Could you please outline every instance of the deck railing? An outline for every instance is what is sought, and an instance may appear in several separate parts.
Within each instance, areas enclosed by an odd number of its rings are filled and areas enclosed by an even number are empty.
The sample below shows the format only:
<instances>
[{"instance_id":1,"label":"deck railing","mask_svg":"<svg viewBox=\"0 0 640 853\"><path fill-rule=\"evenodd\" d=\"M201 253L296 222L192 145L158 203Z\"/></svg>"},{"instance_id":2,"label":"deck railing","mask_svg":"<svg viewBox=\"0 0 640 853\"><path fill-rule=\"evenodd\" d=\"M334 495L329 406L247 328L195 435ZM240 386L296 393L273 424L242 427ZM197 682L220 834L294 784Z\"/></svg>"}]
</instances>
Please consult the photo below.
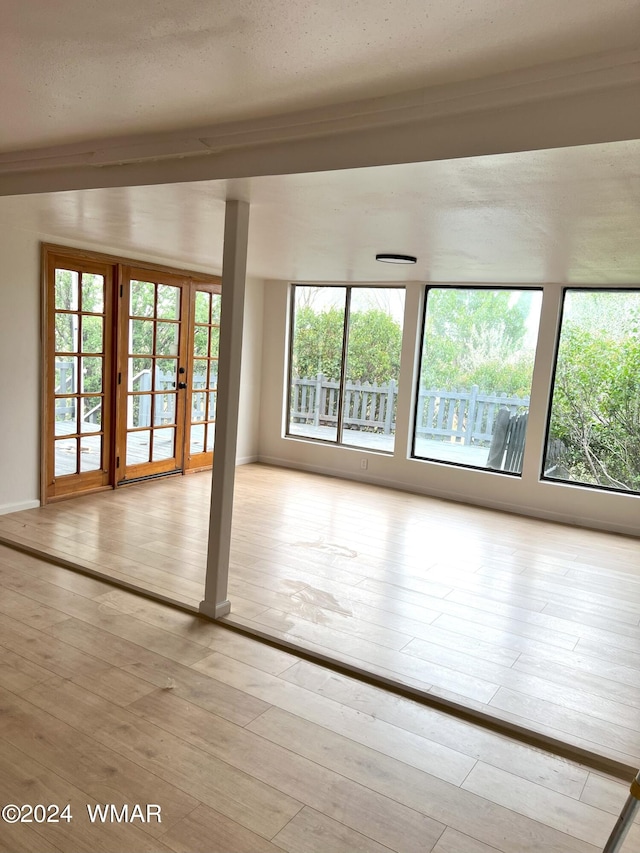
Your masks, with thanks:
<instances>
[{"instance_id":1,"label":"deck railing","mask_svg":"<svg viewBox=\"0 0 640 853\"><path fill-rule=\"evenodd\" d=\"M423 438L446 438L463 445L490 443L497 411L505 407L512 416L527 409L530 398L510 397L506 394L482 393L477 385L468 390L420 389L418 396L415 427L416 435ZM345 383L345 395L343 421L345 427L356 427L388 435L395 430L397 402L397 384L392 380L384 385L369 383ZM339 383L319 374L314 378L295 378L291 384L290 419L292 423L304 423L320 426L337 424Z\"/></svg>"},{"instance_id":2,"label":"deck railing","mask_svg":"<svg viewBox=\"0 0 640 853\"><path fill-rule=\"evenodd\" d=\"M55 414L56 422L75 421L77 398L72 396L79 387L75 361L68 362L56 361L57 384L55 388L55 394L65 396L57 396L55 404ZM141 395L137 398L135 416L136 426L151 426L152 393L151 370L145 369L129 378L129 391ZM175 394L167 394L163 401L163 408L157 407L154 418L154 427L167 423L175 423ZM155 387L156 391L174 391L176 378L174 373L164 373L156 367L156 378ZM192 398L192 408L191 421L205 420L205 394L193 393ZM101 416L101 402L83 414L83 423L99 423ZM206 390L206 380L193 380L193 391ZM132 409L128 413L128 427L133 426L134 413Z\"/></svg>"}]
</instances>

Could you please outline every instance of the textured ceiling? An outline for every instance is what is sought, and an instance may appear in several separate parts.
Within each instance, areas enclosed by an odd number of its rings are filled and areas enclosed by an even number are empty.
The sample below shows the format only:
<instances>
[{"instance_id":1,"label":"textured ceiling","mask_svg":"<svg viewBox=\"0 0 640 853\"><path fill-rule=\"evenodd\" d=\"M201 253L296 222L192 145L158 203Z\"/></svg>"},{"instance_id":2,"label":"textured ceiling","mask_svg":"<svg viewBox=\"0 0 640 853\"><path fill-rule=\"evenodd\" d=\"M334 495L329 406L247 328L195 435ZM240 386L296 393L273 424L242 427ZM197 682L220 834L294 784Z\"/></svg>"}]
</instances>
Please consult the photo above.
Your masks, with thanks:
<instances>
[{"instance_id":1,"label":"textured ceiling","mask_svg":"<svg viewBox=\"0 0 640 853\"><path fill-rule=\"evenodd\" d=\"M55 0L3 0L0 36L0 115L0 152L130 134L171 131L234 119L249 119L285 111L322 106L460 81L525 67L632 46L640 28L640 5L626 0L536 0L482 0L473 4L465 0L340 0L180 0Z\"/></svg>"},{"instance_id":2,"label":"textured ceiling","mask_svg":"<svg viewBox=\"0 0 640 853\"><path fill-rule=\"evenodd\" d=\"M80 243L137 257L149 256L213 272L220 272L225 199L227 195L251 202L248 272L259 277L298 280L421 280L430 281L616 283L640 282L640 140L572 148L311 174L263 177L241 180L80 191L0 199L0 223L24 229L71 245ZM410 252L420 258L416 267L394 267L374 262L376 251Z\"/></svg>"},{"instance_id":3,"label":"textured ceiling","mask_svg":"<svg viewBox=\"0 0 640 853\"><path fill-rule=\"evenodd\" d=\"M244 198L251 203L249 273L262 277L307 280L547 281L628 283L640 280L640 143L615 97L621 93L632 103L640 81L638 59L617 52L634 48L640 28L640 4L623 0L483 0L474 4L464 0L251 0L110 0L4 0L0 36L0 152L10 152L3 162L9 171L28 161L34 172L25 192L74 186L116 187L0 198L0 223L57 241L220 272L225 198ZM343 125L361 100L393 96L384 119L391 121L404 92L428 120L441 95L435 86L460 85L468 100L458 101L462 124L429 125L413 135L422 161L430 139L441 140L438 161L286 175L290 148L282 146L282 161L269 177L255 136L235 143L253 158L252 169L205 172L206 176L259 175L251 178L135 186L113 174L131 158L150 157L158 168L153 180L181 180L171 168L194 161L165 137L138 156L135 141L242 119L268 136L277 113L286 131L289 111L304 111L305 132L313 133L323 115L314 108L341 108ZM323 150L337 151L336 162L323 168L399 161L394 139L378 129L394 157L364 157L374 137L368 129L349 143L358 149L351 159L339 133L315 140L314 157L294 171L321 168ZM558 124L576 122L587 133L571 141L539 142L538 128L557 124L537 111L543 92L552 100L566 91L576 96L554 114ZM87 184L75 180L88 153L81 147L67 157L66 144L111 139ZM381 251L409 252L420 258L415 269L376 265L374 254ZM581 57L587 59L564 69L553 91L544 87L549 64ZM482 116L475 88L481 77L493 80ZM597 140L604 144L535 151L520 149ZM66 184L46 183L47 176L67 162ZM583 97L584 87L602 95L599 110ZM526 123L517 111L522 96L529 99ZM502 96L516 110L503 122ZM467 154L509 150L518 152L469 158ZM129 136L134 141L120 150L113 138ZM47 153L25 151L53 146L59 161ZM473 146L462 149L459 141L473 136ZM215 137L210 160L218 162ZM589 62L596 52L609 58ZM510 73L527 67L524 77Z\"/></svg>"}]
</instances>

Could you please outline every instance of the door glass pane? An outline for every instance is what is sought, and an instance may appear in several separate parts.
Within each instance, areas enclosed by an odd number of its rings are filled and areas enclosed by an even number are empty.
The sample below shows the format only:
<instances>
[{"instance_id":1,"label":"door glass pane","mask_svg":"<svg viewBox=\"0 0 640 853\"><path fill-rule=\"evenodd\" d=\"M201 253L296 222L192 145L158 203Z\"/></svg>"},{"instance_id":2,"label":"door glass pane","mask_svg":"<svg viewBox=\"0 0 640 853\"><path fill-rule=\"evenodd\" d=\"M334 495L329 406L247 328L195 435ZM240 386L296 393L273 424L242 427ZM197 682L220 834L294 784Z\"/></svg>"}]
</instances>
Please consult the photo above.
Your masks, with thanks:
<instances>
[{"instance_id":1,"label":"door glass pane","mask_svg":"<svg viewBox=\"0 0 640 853\"><path fill-rule=\"evenodd\" d=\"M78 339L79 315L75 314L56 314L55 319L55 352L78 352Z\"/></svg>"},{"instance_id":2,"label":"door glass pane","mask_svg":"<svg viewBox=\"0 0 640 853\"><path fill-rule=\"evenodd\" d=\"M164 358L156 360L155 391L166 390L175 390L177 378L177 360Z\"/></svg>"},{"instance_id":3,"label":"door glass pane","mask_svg":"<svg viewBox=\"0 0 640 853\"><path fill-rule=\"evenodd\" d=\"M61 439L55 441L54 460L55 458L54 471L56 477L77 473L77 439Z\"/></svg>"},{"instance_id":4,"label":"door glass pane","mask_svg":"<svg viewBox=\"0 0 640 853\"><path fill-rule=\"evenodd\" d=\"M154 416L154 426L176 423L176 408L177 394L172 393L170 394L154 394L154 401L155 409Z\"/></svg>"},{"instance_id":5,"label":"door glass pane","mask_svg":"<svg viewBox=\"0 0 640 853\"><path fill-rule=\"evenodd\" d=\"M82 278L82 311L90 313L104 313L104 277L101 275L83 273Z\"/></svg>"},{"instance_id":6,"label":"door glass pane","mask_svg":"<svg viewBox=\"0 0 640 853\"><path fill-rule=\"evenodd\" d=\"M192 394L192 403L191 422L205 421L206 393L202 392L197 392Z\"/></svg>"},{"instance_id":7,"label":"door glass pane","mask_svg":"<svg viewBox=\"0 0 640 853\"><path fill-rule=\"evenodd\" d=\"M191 424L190 454L195 454L204 452L204 440L205 424Z\"/></svg>"},{"instance_id":8,"label":"door glass pane","mask_svg":"<svg viewBox=\"0 0 640 853\"><path fill-rule=\"evenodd\" d=\"M213 359L210 363L209 371L210 369L209 378L209 388L217 388L218 368L218 361Z\"/></svg>"},{"instance_id":9,"label":"door glass pane","mask_svg":"<svg viewBox=\"0 0 640 853\"><path fill-rule=\"evenodd\" d=\"M194 334L194 356L206 357L208 354L208 345L209 331L208 327L196 327Z\"/></svg>"},{"instance_id":10,"label":"door glass pane","mask_svg":"<svg viewBox=\"0 0 640 853\"><path fill-rule=\"evenodd\" d=\"M82 316L82 352L97 353L103 351L103 317L99 316Z\"/></svg>"},{"instance_id":11,"label":"door glass pane","mask_svg":"<svg viewBox=\"0 0 640 853\"><path fill-rule=\"evenodd\" d=\"M148 462L150 453L150 440L151 430L145 430L143 431L131 432L127 434L126 455L126 465L129 466Z\"/></svg>"},{"instance_id":12,"label":"door glass pane","mask_svg":"<svg viewBox=\"0 0 640 853\"><path fill-rule=\"evenodd\" d=\"M80 459L80 473L99 470L102 466L101 462L102 458L102 446L103 436L99 434L97 435L86 435L81 438Z\"/></svg>"},{"instance_id":13,"label":"door glass pane","mask_svg":"<svg viewBox=\"0 0 640 853\"><path fill-rule=\"evenodd\" d=\"M155 288L154 283L132 280L130 286L130 315L141 317L154 317L154 306Z\"/></svg>"},{"instance_id":14,"label":"door glass pane","mask_svg":"<svg viewBox=\"0 0 640 853\"><path fill-rule=\"evenodd\" d=\"M59 310L74 311L78 311L78 290L79 274L74 271L63 269L55 269L55 309Z\"/></svg>"},{"instance_id":15,"label":"door glass pane","mask_svg":"<svg viewBox=\"0 0 640 853\"><path fill-rule=\"evenodd\" d=\"M210 346L210 356L217 358L219 353L219 327L211 327Z\"/></svg>"},{"instance_id":16,"label":"door glass pane","mask_svg":"<svg viewBox=\"0 0 640 853\"><path fill-rule=\"evenodd\" d=\"M158 285L157 300L157 317L163 319L169 319L178 320L180 315L179 311L180 305L179 301L180 293L180 288L172 286L164 285Z\"/></svg>"},{"instance_id":17,"label":"door glass pane","mask_svg":"<svg viewBox=\"0 0 640 853\"><path fill-rule=\"evenodd\" d=\"M210 308L211 294L197 290L195 298L195 323L210 323Z\"/></svg>"},{"instance_id":18,"label":"door glass pane","mask_svg":"<svg viewBox=\"0 0 640 853\"><path fill-rule=\"evenodd\" d=\"M55 431L56 435L65 435L72 434L77 432L77 398L72 397L68 398L55 398Z\"/></svg>"},{"instance_id":19,"label":"door glass pane","mask_svg":"<svg viewBox=\"0 0 640 853\"><path fill-rule=\"evenodd\" d=\"M129 390L134 391L147 391L151 390L151 377L152 359L136 358L129 358Z\"/></svg>"},{"instance_id":20,"label":"door glass pane","mask_svg":"<svg viewBox=\"0 0 640 853\"><path fill-rule=\"evenodd\" d=\"M220 324L221 300L221 294L212 294L212 318L211 322L216 324Z\"/></svg>"},{"instance_id":21,"label":"door glass pane","mask_svg":"<svg viewBox=\"0 0 640 853\"><path fill-rule=\"evenodd\" d=\"M171 428L157 429L153 431L153 444L152 461L160 461L173 458L175 455L175 429Z\"/></svg>"},{"instance_id":22,"label":"door glass pane","mask_svg":"<svg viewBox=\"0 0 640 853\"><path fill-rule=\"evenodd\" d=\"M69 394L74 394L78 392L77 371L78 358L63 356L56 356L54 368L54 392L56 395Z\"/></svg>"},{"instance_id":23,"label":"door glass pane","mask_svg":"<svg viewBox=\"0 0 640 853\"><path fill-rule=\"evenodd\" d=\"M612 490L640 494L640 291L569 290L565 293L543 474L547 478Z\"/></svg>"},{"instance_id":24,"label":"door glass pane","mask_svg":"<svg viewBox=\"0 0 640 853\"><path fill-rule=\"evenodd\" d=\"M132 428L151 426L151 416L152 394L141 395L133 394L128 396L127 427Z\"/></svg>"},{"instance_id":25,"label":"door glass pane","mask_svg":"<svg viewBox=\"0 0 640 853\"><path fill-rule=\"evenodd\" d=\"M211 452L214 448L215 432L215 424L210 422L207 426L206 449L207 452Z\"/></svg>"},{"instance_id":26,"label":"door glass pane","mask_svg":"<svg viewBox=\"0 0 640 853\"><path fill-rule=\"evenodd\" d=\"M294 290L294 308L290 376L290 405L288 433L294 435L336 441L346 293L345 287L296 286Z\"/></svg>"},{"instance_id":27,"label":"door glass pane","mask_svg":"<svg viewBox=\"0 0 640 853\"><path fill-rule=\"evenodd\" d=\"M82 368L81 377L81 389L83 393L100 393L103 389L103 359L96 357L83 357L81 360Z\"/></svg>"},{"instance_id":28,"label":"door glass pane","mask_svg":"<svg viewBox=\"0 0 640 853\"><path fill-rule=\"evenodd\" d=\"M523 454L542 295L539 290L435 287L429 289L427 296L419 385L417 394L413 457L521 474Z\"/></svg>"},{"instance_id":29,"label":"door glass pane","mask_svg":"<svg viewBox=\"0 0 640 853\"><path fill-rule=\"evenodd\" d=\"M82 397L81 408L82 413L81 420L81 432L100 432L102 424L102 399L99 397Z\"/></svg>"},{"instance_id":30,"label":"door glass pane","mask_svg":"<svg viewBox=\"0 0 640 853\"><path fill-rule=\"evenodd\" d=\"M162 323L158 322L156 330L156 355L163 355L174 356L178 354L178 343L179 327L177 323Z\"/></svg>"},{"instance_id":31,"label":"door glass pane","mask_svg":"<svg viewBox=\"0 0 640 853\"><path fill-rule=\"evenodd\" d=\"M142 320L130 320L129 326L130 330L129 351L132 354L149 355L153 353L153 343L154 321Z\"/></svg>"},{"instance_id":32,"label":"door glass pane","mask_svg":"<svg viewBox=\"0 0 640 853\"><path fill-rule=\"evenodd\" d=\"M395 439L395 426L404 312L405 292L403 288L367 288L353 287L351 293L346 368L344 390L342 443L382 451L393 452Z\"/></svg>"},{"instance_id":33,"label":"door glass pane","mask_svg":"<svg viewBox=\"0 0 640 853\"><path fill-rule=\"evenodd\" d=\"M194 359L192 386L193 389L200 389L206 387L207 373L207 360Z\"/></svg>"}]
</instances>

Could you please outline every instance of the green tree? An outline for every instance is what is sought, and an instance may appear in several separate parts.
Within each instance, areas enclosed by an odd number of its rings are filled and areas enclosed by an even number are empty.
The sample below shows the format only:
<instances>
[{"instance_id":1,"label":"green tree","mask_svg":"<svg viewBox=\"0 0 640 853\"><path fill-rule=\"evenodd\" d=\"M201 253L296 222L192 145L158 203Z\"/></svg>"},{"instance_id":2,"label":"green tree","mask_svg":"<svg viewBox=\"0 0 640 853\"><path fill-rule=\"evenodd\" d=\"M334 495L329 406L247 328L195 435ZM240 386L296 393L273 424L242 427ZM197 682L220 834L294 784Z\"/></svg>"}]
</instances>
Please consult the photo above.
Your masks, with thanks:
<instances>
[{"instance_id":1,"label":"green tree","mask_svg":"<svg viewBox=\"0 0 640 853\"><path fill-rule=\"evenodd\" d=\"M380 309L373 308L366 311L351 312L347 348L347 379L351 382L386 384L391 378L397 379L399 373L402 332L400 325L386 312ZM300 377L315 377L319 372L329 379L338 380L341 371L344 317L342 309L332 308L319 312L308 306L297 309L296 313L293 352L293 374Z\"/></svg>"},{"instance_id":2,"label":"green tree","mask_svg":"<svg viewBox=\"0 0 640 853\"><path fill-rule=\"evenodd\" d=\"M336 380L340 377L342 354L344 311L335 307L318 313L311 307L302 307L296 312L293 349L293 374L298 377L309 378L321 373L329 379Z\"/></svg>"},{"instance_id":3,"label":"green tree","mask_svg":"<svg viewBox=\"0 0 640 853\"><path fill-rule=\"evenodd\" d=\"M556 368L550 427L550 439L561 439L565 448L562 464L574 481L607 487L640 491L640 337L638 333L638 309L633 305L632 294L584 294L573 295L575 304L570 306L563 327Z\"/></svg>"},{"instance_id":4,"label":"green tree","mask_svg":"<svg viewBox=\"0 0 640 853\"><path fill-rule=\"evenodd\" d=\"M422 385L426 388L451 389L469 388L476 384L483 392L494 392L517 396L527 396L530 392L533 364L533 351L526 348L527 324L534 294L530 291L492 290L468 288L432 288L428 294L421 376Z\"/></svg>"}]
</instances>

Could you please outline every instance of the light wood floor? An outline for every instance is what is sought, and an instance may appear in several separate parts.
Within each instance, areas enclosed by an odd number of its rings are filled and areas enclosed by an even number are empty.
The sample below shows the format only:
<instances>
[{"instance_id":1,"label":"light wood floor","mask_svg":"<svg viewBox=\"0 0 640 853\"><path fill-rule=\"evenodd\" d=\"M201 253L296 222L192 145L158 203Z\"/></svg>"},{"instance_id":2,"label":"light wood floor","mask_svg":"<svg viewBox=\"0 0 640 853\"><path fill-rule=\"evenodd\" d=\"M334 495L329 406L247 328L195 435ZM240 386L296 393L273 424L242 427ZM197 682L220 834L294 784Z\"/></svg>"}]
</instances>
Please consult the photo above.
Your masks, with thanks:
<instances>
[{"instance_id":1,"label":"light wood floor","mask_svg":"<svg viewBox=\"0 0 640 853\"><path fill-rule=\"evenodd\" d=\"M252 464L237 469L230 593L234 621L402 682L631 765L640 767L640 540L543 522L335 479ZM210 479L206 474L148 483L0 518L0 534L43 546L47 551L196 606L202 595ZM296 671L297 686L342 702L341 684L304 665ZM259 681L250 688L261 699L263 687ZM445 747L455 747L455 738L443 735ZM219 675L235 687L234 674ZM19 590L19 571L9 581Z\"/></svg>"},{"instance_id":2,"label":"light wood floor","mask_svg":"<svg viewBox=\"0 0 640 853\"><path fill-rule=\"evenodd\" d=\"M625 786L607 777L323 669L191 615L0 546L0 802L71 806L72 822L1 825L0 851L86 853L278 853L430 853L599 853L626 797ZM90 824L85 804L159 804L162 823ZM639 849L640 827L632 827L627 849Z\"/></svg>"}]
</instances>

